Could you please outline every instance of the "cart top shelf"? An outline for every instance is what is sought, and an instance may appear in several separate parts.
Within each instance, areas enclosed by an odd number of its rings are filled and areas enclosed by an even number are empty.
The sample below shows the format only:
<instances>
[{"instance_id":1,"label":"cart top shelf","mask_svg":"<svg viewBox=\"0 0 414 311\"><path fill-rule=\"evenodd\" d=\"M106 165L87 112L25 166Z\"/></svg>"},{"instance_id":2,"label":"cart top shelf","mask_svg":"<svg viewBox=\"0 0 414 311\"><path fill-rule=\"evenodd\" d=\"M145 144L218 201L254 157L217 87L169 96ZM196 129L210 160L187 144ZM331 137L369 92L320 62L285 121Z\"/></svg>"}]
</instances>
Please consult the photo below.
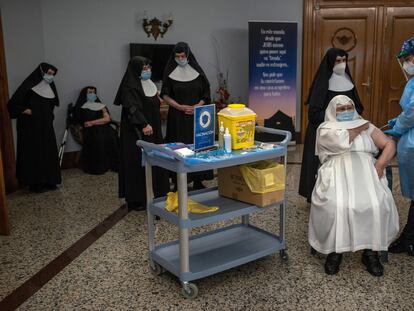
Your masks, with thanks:
<instances>
[{"instance_id":1,"label":"cart top shelf","mask_svg":"<svg viewBox=\"0 0 414 311\"><path fill-rule=\"evenodd\" d=\"M136 144L143 149L146 161L153 166L157 166L180 173L184 173L193 172L226 167L275 158L286 155L287 149L287 145L291 138L291 132L261 127L257 127L255 131L285 136L283 141L274 145L274 147L270 149L254 148L238 150L234 150L230 155L223 152L209 151L198 153L192 156L183 157L171 149L163 145L158 145L139 140Z\"/></svg>"}]
</instances>

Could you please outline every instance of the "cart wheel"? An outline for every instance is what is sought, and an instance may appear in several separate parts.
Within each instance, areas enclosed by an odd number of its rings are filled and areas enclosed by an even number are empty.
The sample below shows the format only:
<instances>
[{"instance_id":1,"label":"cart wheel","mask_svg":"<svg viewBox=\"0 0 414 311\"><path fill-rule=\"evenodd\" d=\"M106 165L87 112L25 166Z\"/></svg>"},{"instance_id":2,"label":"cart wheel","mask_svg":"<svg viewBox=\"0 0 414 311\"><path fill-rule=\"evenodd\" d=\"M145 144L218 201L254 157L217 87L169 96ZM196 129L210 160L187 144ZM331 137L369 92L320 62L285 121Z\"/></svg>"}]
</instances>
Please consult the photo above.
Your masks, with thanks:
<instances>
[{"instance_id":1,"label":"cart wheel","mask_svg":"<svg viewBox=\"0 0 414 311\"><path fill-rule=\"evenodd\" d=\"M164 270L162 266L155 262L151 261L149 265L151 272L153 275L158 276L164 272Z\"/></svg>"},{"instance_id":2,"label":"cart wheel","mask_svg":"<svg viewBox=\"0 0 414 311\"><path fill-rule=\"evenodd\" d=\"M191 283L183 283L182 293L185 298L189 299L193 299L197 297L198 293L198 288L195 284Z\"/></svg>"},{"instance_id":3,"label":"cart wheel","mask_svg":"<svg viewBox=\"0 0 414 311\"><path fill-rule=\"evenodd\" d=\"M287 253L286 250L280 250L280 257L283 261L287 262L289 258Z\"/></svg>"},{"instance_id":4,"label":"cart wheel","mask_svg":"<svg viewBox=\"0 0 414 311\"><path fill-rule=\"evenodd\" d=\"M314 256L318 253L317 252L312 246L311 248L311 255Z\"/></svg>"}]
</instances>

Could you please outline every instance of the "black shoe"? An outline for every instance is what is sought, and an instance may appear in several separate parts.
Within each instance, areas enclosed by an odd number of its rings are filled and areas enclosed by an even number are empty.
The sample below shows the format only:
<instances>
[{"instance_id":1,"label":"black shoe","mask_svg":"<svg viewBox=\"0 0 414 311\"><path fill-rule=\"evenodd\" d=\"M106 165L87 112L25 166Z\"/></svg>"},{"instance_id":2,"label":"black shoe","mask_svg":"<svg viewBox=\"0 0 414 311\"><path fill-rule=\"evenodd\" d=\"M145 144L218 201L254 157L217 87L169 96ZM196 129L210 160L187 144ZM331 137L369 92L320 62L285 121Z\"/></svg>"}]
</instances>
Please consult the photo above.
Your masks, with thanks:
<instances>
[{"instance_id":1,"label":"black shoe","mask_svg":"<svg viewBox=\"0 0 414 311\"><path fill-rule=\"evenodd\" d=\"M33 185L29 186L29 189L33 192L38 193L42 193L47 191L47 189L43 186L45 185Z\"/></svg>"},{"instance_id":2,"label":"black shoe","mask_svg":"<svg viewBox=\"0 0 414 311\"><path fill-rule=\"evenodd\" d=\"M200 181L194 181L193 184L193 190L199 190L207 188L202 184L202 182Z\"/></svg>"},{"instance_id":3,"label":"black shoe","mask_svg":"<svg viewBox=\"0 0 414 311\"><path fill-rule=\"evenodd\" d=\"M55 184L51 185L50 184L46 184L44 187L48 190L53 191L53 190L57 190L58 188Z\"/></svg>"},{"instance_id":4,"label":"black shoe","mask_svg":"<svg viewBox=\"0 0 414 311\"><path fill-rule=\"evenodd\" d=\"M141 211L145 210L145 208L141 203L135 202L127 202L127 206L129 211L133 211L131 210L137 211Z\"/></svg>"},{"instance_id":5,"label":"black shoe","mask_svg":"<svg viewBox=\"0 0 414 311\"><path fill-rule=\"evenodd\" d=\"M365 250L362 255L362 263L366 266L367 270L371 275L379 277L383 275L384 269L379 259L378 252L375 252L371 250Z\"/></svg>"},{"instance_id":6,"label":"black shoe","mask_svg":"<svg viewBox=\"0 0 414 311\"><path fill-rule=\"evenodd\" d=\"M414 256L414 242L411 242L407 240L401 235L400 237L389 246L388 251L392 253L400 253L407 252L409 255Z\"/></svg>"},{"instance_id":7,"label":"black shoe","mask_svg":"<svg viewBox=\"0 0 414 311\"><path fill-rule=\"evenodd\" d=\"M338 273L339 271L340 263L341 265L343 255L342 254L334 253L329 253L326 259L325 266L325 270L326 274L330 275L334 275Z\"/></svg>"}]
</instances>

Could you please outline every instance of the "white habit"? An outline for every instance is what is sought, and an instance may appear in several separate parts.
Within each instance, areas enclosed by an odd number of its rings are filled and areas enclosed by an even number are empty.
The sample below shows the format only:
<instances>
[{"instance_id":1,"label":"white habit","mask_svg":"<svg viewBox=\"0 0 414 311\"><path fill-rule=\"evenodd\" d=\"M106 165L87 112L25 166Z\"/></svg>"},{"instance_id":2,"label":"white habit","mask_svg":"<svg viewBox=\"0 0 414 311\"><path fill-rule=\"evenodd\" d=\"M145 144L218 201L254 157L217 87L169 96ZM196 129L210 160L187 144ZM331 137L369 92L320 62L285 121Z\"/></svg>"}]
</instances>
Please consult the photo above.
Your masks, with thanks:
<instances>
[{"instance_id":1,"label":"white habit","mask_svg":"<svg viewBox=\"0 0 414 311\"><path fill-rule=\"evenodd\" d=\"M334 252L338 253L368 249L376 251L387 250L390 243L395 239L399 229L399 222L398 215L391 191L389 190L386 177L379 178L374 166L378 149L370 136L375 128L372 124L349 144L349 137L348 130L369 122L360 117L355 110L353 121L337 122L336 117L336 107L350 101L348 97L340 95L333 98L326 111L325 122L318 127L316 141L316 152L321 162L315 187L312 194L309 228L309 244L320 253L327 254Z\"/></svg>"}]
</instances>

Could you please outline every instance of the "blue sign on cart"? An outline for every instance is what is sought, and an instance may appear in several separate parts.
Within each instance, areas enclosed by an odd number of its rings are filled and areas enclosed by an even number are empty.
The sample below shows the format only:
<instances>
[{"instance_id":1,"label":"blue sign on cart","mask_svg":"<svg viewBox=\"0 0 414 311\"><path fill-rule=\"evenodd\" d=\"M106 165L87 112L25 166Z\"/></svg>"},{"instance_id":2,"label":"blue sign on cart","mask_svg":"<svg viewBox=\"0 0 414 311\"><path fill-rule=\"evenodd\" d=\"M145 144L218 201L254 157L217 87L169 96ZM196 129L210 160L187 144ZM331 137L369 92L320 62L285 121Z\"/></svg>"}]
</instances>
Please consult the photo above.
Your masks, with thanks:
<instances>
[{"instance_id":1,"label":"blue sign on cart","mask_svg":"<svg viewBox=\"0 0 414 311\"><path fill-rule=\"evenodd\" d=\"M197 150L214 146L215 124L215 104L199 106L194 108L194 150Z\"/></svg>"}]
</instances>

